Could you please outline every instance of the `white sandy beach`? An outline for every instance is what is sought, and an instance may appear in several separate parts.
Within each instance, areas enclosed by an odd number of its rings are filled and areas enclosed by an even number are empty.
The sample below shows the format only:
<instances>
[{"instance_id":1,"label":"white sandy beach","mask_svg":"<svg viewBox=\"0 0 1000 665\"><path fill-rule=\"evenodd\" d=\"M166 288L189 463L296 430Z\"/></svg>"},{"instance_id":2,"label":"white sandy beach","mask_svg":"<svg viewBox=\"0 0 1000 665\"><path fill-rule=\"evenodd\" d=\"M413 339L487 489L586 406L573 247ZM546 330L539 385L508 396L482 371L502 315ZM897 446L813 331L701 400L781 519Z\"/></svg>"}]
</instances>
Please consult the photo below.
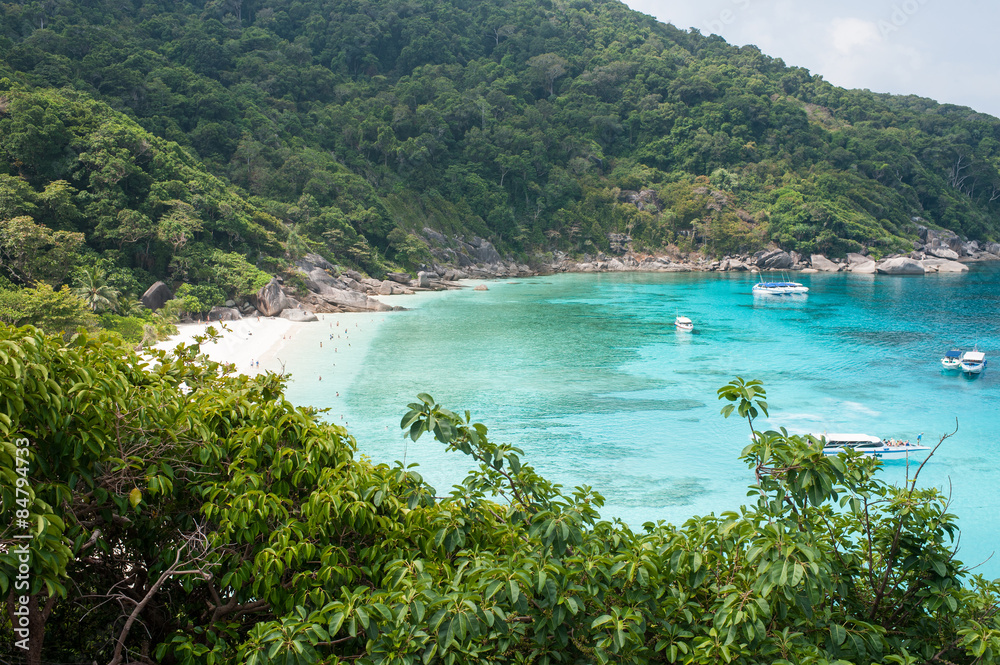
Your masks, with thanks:
<instances>
[{"instance_id":1,"label":"white sandy beach","mask_svg":"<svg viewBox=\"0 0 1000 665\"><path fill-rule=\"evenodd\" d=\"M154 346L158 349L172 349L181 344L193 344L196 336L204 335L208 327L212 327L220 334L221 339L203 344L202 351L214 361L234 364L238 372L251 376L268 371L281 372L280 363L276 361L275 354L294 337L299 328L310 324L292 322L282 318L254 317L237 321L223 322L178 324L178 334Z\"/></svg>"},{"instance_id":2,"label":"white sandy beach","mask_svg":"<svg viewBox=\"0 0 1000 665\"><path fill-rule=\"evenodd\" d=\"M288 391L298 397L298 403L329 407L335 404L323 400L324 395L335 399L346 393L355 376L362 371L367 350L380 325L393 315L389 312L317 313L318 322L296 323L277 317L254 317L228 322L178 324L178 334L154 346L159 349L172 349L181 343L190 344L211 325L222 337L214 343L204 343L201 350L214 361L233 364L239 373L250 376L271 372L291 375ZM380 296L379 300L390 305L411 308L418 307L426 300L440 296L442 292L429 291L410 295ZM319 394L315 390L318 383L323 389Z\"/></svg>"},{"instance_id":3,"label":"white sandy beach","mask_svg":"<svg viewBox=\"0 0 1000 665\"><path fill-rule=\"evenodd\" d=\"M251 317L237 321L179 324L177 334L155 345L157 349L172 349L181 344L193 344L196 336L204 335L208 327L213 327L221 338L215 342L203 344L202 351L215 362L234 364L239 373L251 376L267 372L283 373L287 371L283 363L289 358L302 355L305 346L316 351L318 361L323 355L323 342L328 335L337 340L341 331L346 342L329 344L326 353L335 353L339 350L346 362L348 355L357 356L364 350L367 339L377 326L375 321L384 321L386 313L354 313L318 314L318 322L298 323L275 317ZM419 300L413 296L381 296L386 304L401 305ZM350 329L353 347L346 340ZM322 372L318 362L317 371Z\"/></svg>"}]
</instances>

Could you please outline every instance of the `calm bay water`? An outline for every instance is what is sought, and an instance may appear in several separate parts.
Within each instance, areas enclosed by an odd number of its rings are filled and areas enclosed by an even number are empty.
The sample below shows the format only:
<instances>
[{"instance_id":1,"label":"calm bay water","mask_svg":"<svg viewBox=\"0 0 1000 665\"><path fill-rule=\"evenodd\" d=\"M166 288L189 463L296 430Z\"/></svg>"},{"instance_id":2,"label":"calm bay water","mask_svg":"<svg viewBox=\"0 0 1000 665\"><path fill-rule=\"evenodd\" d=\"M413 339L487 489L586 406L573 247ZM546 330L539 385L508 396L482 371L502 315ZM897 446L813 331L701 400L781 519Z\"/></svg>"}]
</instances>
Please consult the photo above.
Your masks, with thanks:
<instances>
[{"instance_id":1,"label":"calm bay water","mask_svg":"<svg viewBox=\"0 0 1000 665\"><path fill-rule=\"evenodd\" d=\"M284 360L294 378L287 391L292 402L330 408L328 419L348 425L362 452L377 461L419 463L421 473L443 494L471 468L469 459L426 437L415 443L402 439L398 422L417 392L427 392L444 405L488 425L493 440L514 442L541 474L566 486L590 485L605 496L604 518L618 517L636 527L647 521L682 522L690 516L733 509L745 501L752 474L737 458L749 439L745 422L722 418L715 391L735 376L763 379L772 413L762 428L785 427L793 432L863 432L877 435L935 443L941 435L960 427L925 468L920 482L950 491L963 533L959 558L968 564L983 562L1000 544L1000 363L1000 264L979 264L966 274L905 277L839 274L796 275L812 290L807 297L753 297L753 277L745 274L577 274L488 283L490 290L422 294L393 301L412 311L341 318L350 332L332 341L327 337L342 330L320 325L306 330ZM994 366L975 379L941 373L939 359L952 346L971 348L976 343ZM890 461L881 472L887 480L903 483L906 464ZM671 324L678 313L694 319L694 333L677 333ZM1000 555L976 571L1000 578Z\"/></svg>"}]
</instances>

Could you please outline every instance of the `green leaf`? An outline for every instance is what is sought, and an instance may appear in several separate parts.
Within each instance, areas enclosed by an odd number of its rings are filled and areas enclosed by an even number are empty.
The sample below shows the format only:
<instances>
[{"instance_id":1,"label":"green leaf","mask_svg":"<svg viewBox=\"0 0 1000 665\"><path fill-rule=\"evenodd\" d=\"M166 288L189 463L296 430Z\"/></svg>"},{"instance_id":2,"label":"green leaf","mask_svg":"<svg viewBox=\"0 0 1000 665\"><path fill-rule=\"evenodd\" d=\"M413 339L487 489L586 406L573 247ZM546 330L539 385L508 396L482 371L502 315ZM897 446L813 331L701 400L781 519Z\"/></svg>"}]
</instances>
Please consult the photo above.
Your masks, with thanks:
<instances>
[{"instance_id":1,"label":"green leaf","mask_svg":"<svg viewBox=\"0 0 1000 665\"><path fill-rule=\"evenodd\" d=\"M613 619L611 615L606 614L602 615L594 620L591 625L591 629L597 628L608 623L612 621Z\"/></svg>"},{"instance_id":2,"label":"green leaf","mask_svg":"<svg viewBox=\"0 0 1000 665\"><path fill-rule=\"evenodd\" d=\"M843 626L833 623L830 627L830 633L833 643L838 647L843 644L847 637L847 632Z\"/></svg>"}]
</instances>

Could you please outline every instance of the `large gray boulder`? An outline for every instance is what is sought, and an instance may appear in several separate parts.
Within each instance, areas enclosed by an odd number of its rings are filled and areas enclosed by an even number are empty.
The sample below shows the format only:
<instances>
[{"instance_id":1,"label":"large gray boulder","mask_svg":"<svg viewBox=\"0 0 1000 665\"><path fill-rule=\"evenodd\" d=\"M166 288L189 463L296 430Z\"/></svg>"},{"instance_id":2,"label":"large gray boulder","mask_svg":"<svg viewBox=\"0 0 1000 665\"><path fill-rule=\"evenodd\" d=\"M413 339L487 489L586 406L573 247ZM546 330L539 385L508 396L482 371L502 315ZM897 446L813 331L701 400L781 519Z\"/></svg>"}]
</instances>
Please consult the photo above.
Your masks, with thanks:
<instances>
[{"instance_id":1,"label":"large gray boulder","mask_svg":"<svg viewBox=\"0 0 1000 665\"><path fill-rule=\"evenodd\" d=\"M1000 243L994 242L989 242L984 244L983 250L991 254L1000 256Z\"/></svg>"},{"instance_id":2,"label":"large gray boulder","mask_svg":"<svg viewBox=\"0 0 1000 665\"><path fill-rule=\"evenodd\" d=\"M964 264L954 261L945 261L937 267L937 272L942 273L957 273L968 272L969 268Z\"/></svg>"},{"instance_id":3,"label":"large gray boulder","mask_svg":"<svg viewBox=\"0 0 1000 665\"><path fill-rule=\"evenodd\" d=\"M502 258L491 243L484 239L473 236L471 240L462 242L467 253L478 263L492 264L501 262Z\"/></svg>"},{"instance_id":4,"label":"large gray boulder","mask_svg":"<svg viewBox=\"0 0 1000 665\"><path fill-rule=\"evenodd\" d=\"M324 270L315 268L308 272L304 280L306 286L310 291L317 292L322 292L329 289L335 288L335 284L344 280L351 279L346 277L336 278L331 275Z\"/></svg>"},{"instance_id":5,"label":"large gray boulder","mask_svg":"<svg viewBox=\"0 0 1000 665\"><path fill-rule=\"evenodd\" d=\"M343 275L352 279L360 283L365 277L356 271L352 270L343 270Z\"/></svg>"},{"instance_id":6,"label":"large gray boulder","mask_svg":"<svg viewBox=\"0 0 1000 665\"><path fill-rule=\"evenodd\" d=\"M925 246L924 253L941 259L950 260L957 260L960 256L958 253L946 246L941 245L939 246Z\"/></svg>"},{"instance_id":7,"label":"large gray boulder","mask_svg":"<svg viewBox=\"0 0 1000 665\"><path fill-rule=\"evenodd\" d=\"M728 264L728 271L746 271L749 269L747 265L741 259L737 258L730 258Z\"/></svg>"},{"instance_id":8,"label":"large gray boulder","mask_svg":"<svg viewBox=\"0 0 1000 665\"><path fill-rule=\"evenodd\" d=\"M849 265L858 264L868 263L874 261L869 257L859 253L848 253L846 258Z\"/></svg>"},{"instance_id":9,"label":"large gray boulder","mask_svg":"<svg viewBox=\"0 0 1000 665\"><path fill-rule=\"evenodd\" d=\"M304 256L295 262L295 265L307 273L317 268L329 271L336 273L336 267L331 263L321 256L315 253L309 253Z\"/></svg>"},{"instance_id":10,"label":"large gray boulder","mask_svg":"<svg viewBox=\"0 0 1000 665\"><path fill-rule=\"evenodd\" d=\"M432 280L440 279L437 273L425 271L419 271L417 277L417 285L421 288L432 288Z\"/></svg>"},{"instance_id":11,"label":"large gray boulder","mask_svg":"<svg viewBox=\"0 0 1000 665\"><path fill-rule=\"evenodd\" d=\"M209 321L235 321L243 318L239 310L234 308L214 306L209 312L207 317Z\"/></svg>"},{"instance_id":12,"label":"large gray boulder","mask_svg":"<svg viewBox=\"0 0 1000 665\"><path fill-rule=\"evenodd\" d=\"M411 278L408 273L401 273L391 272L386 275L387 279L397 283L405 286L409 285Z\"/></svg>"},{"instance_id":13,"label":"large gray boulder","mask_svg":"<svg viewBox=\"0 0 1000 665\"><path fill-rule=\"evenodd\" d=\"M272 317L278 315L285 309L292 306L282 289L280 279L275 277L256 294L255 299L256 309L264 316Z\"/></svg>"},{"instance_id":14,"label":"large gray boulder","mask_svg":"<svg viewBox=\"0 0 1000 665\"><path fill-rule=\"evenodd\" d=\"M810 259L812 268L822 272L838 272L841 266L831 261L821 254L813 254Z\"/></svg>"},{"instance_id":15,"label":"large gray boulder","mask_svg":"<svg viewBox=\"0 0 1000 665\"><path fill-rule=\"evenodd\" d=\"M448 281L457 281L468 278L468 276L464 271L454 269L450 269L444 272L443 278Z\"/></svg>"},{"instance_id":16,"label":"large gray boulder","mask_svg":"<svg viewBox=\"0 0 1000 665\"><path fill-rule=\"evenodd\" d=\"M377 295L398 295L407 293L409 289L398 283L388 280L382 281L377 291Z\"/></svg>"},{"instance_id":17,"label":"large gray boulder","mask_svg":"<svg viewBox=\"0 0 1000 665\"><path fill-rule=\"evenodd\" d=\"M854 263L849 266L849 272L863 274L874 274L876 271L876 261L869 259L862 263Z\"/></svg>"},{"instance_id":18,"label":"large gray boulder","mask_svg":"<svg viewBox=\"0 0 1000 665\"><path fill-rule=\"evenodd\" d=\"M319 320L314 313L306 310L295 308L284 309L280 314L280 318L286 319L295 322L313 322Z\"/></svg>"},{"instance_id":19,"label":"large gray boulder","mask_svg":"<svg viewBox=\"0 0 1000 665\"><path fill-rule=\"evenodd\" d=\"M160 309L168 301L173 299L173 295L169 287L161 281L157 281L142 295L140 299L143 306L154 311Z\"/></svg>"},{"instance_id":20,"label":"large gray boulder","mask_svg":"<svg viewBox=\"0 0 1000 665\"><path fill-rule=\"evenodd\" d=\"M918 274L925 274L925 269L919 262L907 257L897 257L884 260L876 264L876 271L881 274L897 275Z\"/></svg>"},{"instance_id":21,"label":"large gray boulder","mask_svg":"<svg viewBox=\"0 0 1000 665\"><path fill-rule=\"evenodd\" d=\"M762 269L774 269L776 270L789 269L794 265L792 258L787 252L779 249L765 252L758 257L755 264Z\"/></svg>"}]
</instances>

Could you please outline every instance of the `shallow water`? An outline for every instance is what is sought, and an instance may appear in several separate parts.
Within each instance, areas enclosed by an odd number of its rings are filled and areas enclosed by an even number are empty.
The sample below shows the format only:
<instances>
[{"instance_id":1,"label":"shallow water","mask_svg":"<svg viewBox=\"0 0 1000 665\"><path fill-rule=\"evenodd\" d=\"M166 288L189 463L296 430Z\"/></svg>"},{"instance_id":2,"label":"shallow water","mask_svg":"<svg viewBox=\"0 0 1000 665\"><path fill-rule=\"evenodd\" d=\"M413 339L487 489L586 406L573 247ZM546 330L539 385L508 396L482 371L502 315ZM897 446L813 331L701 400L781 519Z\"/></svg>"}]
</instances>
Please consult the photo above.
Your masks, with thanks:
<instances>
[{"instance_id":1,"label":"shallow water","mask_svg":"<svg viewBox=\"0 0 1000 665\"><path fill-rule=\"evenodd\" d=\"M514 442L541 474L568 487L588 484L607 497L603 517L618 517L634 526L657 520L679 523L691 516L732 509L744 502L752 475L737 458L749 438L745 422L722 418L715 391L735 376L764 380L771 412L762 428L783 426L793 432L858 432L930 442L960 426L924 470L920 483L950 490L963 533L959 558L969 564L982 562L1000 542L1000 339L1000 264L979 264L966 274L908 277L838 274L797 275L811 290L807 297L753 297L753 277L745 274L577 274L488 283L490 290L423 294L393 301L414 309L392 314L359 314L332 354L314 344L332 333L323 326L304 330L297 348L286 352L292 402L330 408L328 419L348 425L362 452L377 461L419 462L421 472L442 494L470 468L469 460L426 437L415 443L402 439L398 422L417 392L426 392L453 411L471 410L473 418L489 426L493 440ZM995 364L976 379L941 372L939 359L950 347L972 348L976 343ZM903 482L906 464L890 461L881 472L888 481ZM691 317L696 327L694 333L675 332L672 323L677 313ZM976 570L1000 578L1000 557Z\"/></svg>"}]
</instances>

